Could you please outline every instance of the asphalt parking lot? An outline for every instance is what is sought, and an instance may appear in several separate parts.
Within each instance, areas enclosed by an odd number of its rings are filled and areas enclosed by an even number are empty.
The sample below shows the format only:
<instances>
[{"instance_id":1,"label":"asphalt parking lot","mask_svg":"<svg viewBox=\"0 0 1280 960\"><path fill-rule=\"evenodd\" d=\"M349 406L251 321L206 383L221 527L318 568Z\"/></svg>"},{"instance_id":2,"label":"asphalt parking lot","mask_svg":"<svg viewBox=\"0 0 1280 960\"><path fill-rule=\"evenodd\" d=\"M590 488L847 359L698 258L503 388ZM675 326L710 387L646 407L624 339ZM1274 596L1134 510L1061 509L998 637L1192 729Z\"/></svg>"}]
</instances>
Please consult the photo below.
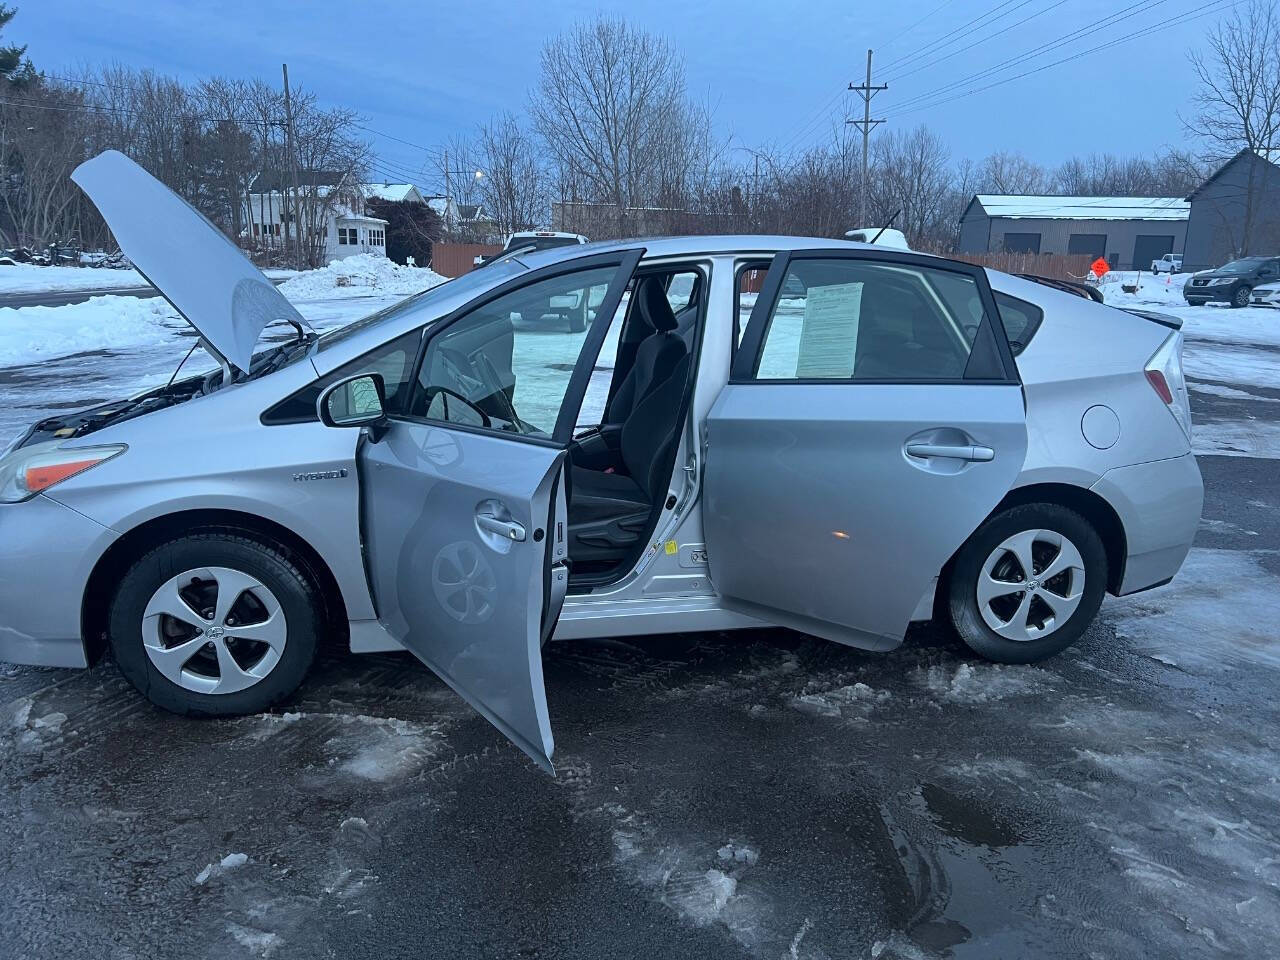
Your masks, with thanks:
<instances>
[{"instance_id":1,"label":"asphalt parking lot","mask_svg":"<svg viewBox=\"0 0 1280 960\"><path fill-rule=\"evenodd\" d=\"M1280 658L1280 484L1274 458L1202 456L1206 501L1200 539L1172 587L1104 604L1100 620L1077 647L1041 667L997 667L972 659L939 630L919 629L898 652L872 655L783 631L571 642L547 647L545 663L559 777L546 776L408 655L327 660L278 714L217 722L183 720L149 707L106 662L84 672L0 667L0 957L687 957L1266 957L1280 940L1280 711L1275 694ZM1278 428L1280 388L1227 386L1192 394L1197 424L1246 424L1259 437Z\"/></svg>"}]
</instances>

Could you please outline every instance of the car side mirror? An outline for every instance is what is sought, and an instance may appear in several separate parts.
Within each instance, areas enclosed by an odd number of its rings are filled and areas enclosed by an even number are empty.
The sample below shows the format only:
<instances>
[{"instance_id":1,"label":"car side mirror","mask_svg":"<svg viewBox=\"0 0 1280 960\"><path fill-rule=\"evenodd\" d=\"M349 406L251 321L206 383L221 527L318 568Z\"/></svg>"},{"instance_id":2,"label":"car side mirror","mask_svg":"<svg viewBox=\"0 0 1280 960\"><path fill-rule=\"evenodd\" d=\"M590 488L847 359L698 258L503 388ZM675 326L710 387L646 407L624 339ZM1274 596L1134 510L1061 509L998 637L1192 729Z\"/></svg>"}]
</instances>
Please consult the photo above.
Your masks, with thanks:
<instances>
[{"instance_id":1,"label":"car side mirror","mask_svg":"<svg viewBox=\"0 0 1280 960\"><path fill-rule=\"evenodd\" d=\"M371 439L377 442L385 432L387 421L385 409L385 384L383 376L377 373L366 373L350 377L333 384L323 391L317 404L319 418L324 425L331 427L368 427Z\"/></svg>"}]
</instances>

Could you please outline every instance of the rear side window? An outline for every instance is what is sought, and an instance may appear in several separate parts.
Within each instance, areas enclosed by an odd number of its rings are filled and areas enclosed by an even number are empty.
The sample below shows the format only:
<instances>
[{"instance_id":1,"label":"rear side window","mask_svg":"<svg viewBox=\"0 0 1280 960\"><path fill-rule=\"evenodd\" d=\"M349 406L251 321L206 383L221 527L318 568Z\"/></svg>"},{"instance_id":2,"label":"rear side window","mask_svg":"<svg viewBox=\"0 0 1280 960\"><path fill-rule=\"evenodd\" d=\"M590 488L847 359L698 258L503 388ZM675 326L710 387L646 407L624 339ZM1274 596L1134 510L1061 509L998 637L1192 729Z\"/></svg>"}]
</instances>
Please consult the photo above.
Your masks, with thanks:
<instances>
[{"instance_id":1,"label":"rear side window","mask_svg":"<svg viewBox=\"0 0 1280 960\"><path fill-rule=\"evenodd\" d=\"M993 291L994 296L1012 353L1015 357L1023 351L1035 334L1043 318L1043 310L1035 305L1000 292Z\"/></svg>"},{"instance_id":2,"label":"rear side window","mask_svg":"<svg viewBox=\"0 0 1280 960\"><path fill-rule=\"evenodd\" d=\"M985 311L976 279L966 274L906 264L844 259L809 259L793 261L788 267L764 337L755 380L953 381L962 379Z\"/></svg>"}]
</instances>

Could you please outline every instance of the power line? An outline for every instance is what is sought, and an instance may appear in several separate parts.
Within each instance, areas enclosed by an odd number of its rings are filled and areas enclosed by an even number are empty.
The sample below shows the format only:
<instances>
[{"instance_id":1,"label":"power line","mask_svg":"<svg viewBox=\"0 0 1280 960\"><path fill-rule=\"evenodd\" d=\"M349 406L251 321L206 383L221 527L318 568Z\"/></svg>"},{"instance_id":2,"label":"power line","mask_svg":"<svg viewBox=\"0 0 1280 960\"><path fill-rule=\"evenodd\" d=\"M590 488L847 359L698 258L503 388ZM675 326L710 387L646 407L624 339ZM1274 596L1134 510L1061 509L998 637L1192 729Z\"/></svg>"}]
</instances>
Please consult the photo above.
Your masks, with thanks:
<instances>
[{"instance_id":1,"label":"power line","mask_svg":"<svg viewBox=\"0 0 1280 960\"><path fill-rule=\"evenodd\" d=\"M934 67L941 63L1004 34L1052 10L1065 4L1069 0L1057 0L1048 6L1004 27L996 32L980 38L937 59L920 64L902 72L891 75L885 79L897 81L926 69Z\"/></svg>"},{"instance_id":2,"label":"power line","mask_svg":"<svg viewBox=\"0 0 1280 960\"><path fill-rule=\"evenodd\" d=\"M102 113L123 117L137 118L142 115L138 111L101 104L74 104L70 103L54 104L31 98L7 95L0 97L0 103L7 103L34 109L61 112ZM158 115L165 119L186 122L231 123L242 123L254 125L283 125L284 121L253 118L220 117L197 114L168 113Z\"/></svg>"},{"instance_id":3,"label":"power line","mask_svg":"<svg viewBox=\"0 0 1280 960\"><path fill-rule=\"evenodd\" d=\"M897 105L900 112L902 107L909 106L975 81L991 76L1035 59L1039 56L1072 43L1086 33L1097 29L1109 27L1146 12L1168 1L1166 0L1139 0L1095 23L1085 25L960 79L943 84L933 89L909 98Z\"/></svg>"},{"instance_id":4,"label":"power line","mask_svg":"<svg viewBox=\"0 0 1280 960\"><path fill-rule=\"evenodd\" d=\"M882 45L881 49L886 48L929 19L949 4L953 0L942 0L944 1L918 20L914 22Z\"/></svg>"},{"instance_id":5,"label":"power line","mask_svg":"<svg viewBox=\"0 0 1280 960\"><path fill-rule=\"evenodd\" d=\"M1010 5L1015 0L1004 0L1001 3L955 28L903 56L891 61L882 68L886 72L929 52L952 36L982 21Z\"/></svg>"},{"instance_id":6,"label":"power line","mask_svg":"<svg viewBox=\"0 0 1280 960\"><path fill-rule=\"evenodd\" d=\"M955 95L927 101L889 115L890 119L938 106L1023 78L1100 51L1192 21L1235 6L1240 0L1213 0L1215 1L1187 11L1157 26L1116 38L1072 55ZM906 103L923 100L932 94L926 94L913 98ZM975 78L968 78L947 86L953 88ZM933 93L945 92L945 87ZM994 71L984 71L988 74Z\"/></svg>"}]
</instances>

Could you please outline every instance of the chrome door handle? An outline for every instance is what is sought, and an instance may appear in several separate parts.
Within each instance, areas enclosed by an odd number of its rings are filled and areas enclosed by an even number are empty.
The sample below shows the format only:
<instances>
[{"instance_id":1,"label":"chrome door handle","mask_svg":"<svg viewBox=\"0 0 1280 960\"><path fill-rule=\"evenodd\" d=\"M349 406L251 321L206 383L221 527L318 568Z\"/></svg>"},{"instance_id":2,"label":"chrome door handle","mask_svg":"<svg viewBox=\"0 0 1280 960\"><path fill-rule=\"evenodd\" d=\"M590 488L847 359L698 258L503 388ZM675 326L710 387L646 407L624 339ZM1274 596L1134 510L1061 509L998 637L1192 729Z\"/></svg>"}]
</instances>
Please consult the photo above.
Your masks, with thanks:
<instances>
[{"instance_id":1,"label":"chrome door handle","mask_svg":"<svg viewBox=\"0 0 1280 960\"><path fill-rule=\"evenodd\" d=\"M523 542L526 538L526 532L524 526L514 521L509 521L487 514L477 514L477 523L482 529L512 541Z\"/></svg>"},{"instance_id":2,"label":"chrome door handle","mask_svg":"<svg viewBox=\"0 0 1280 960\"><path fill-rule=\"evenodd\" d=\"M977 462L988 462L993 460L995 456L994 448L978 445L962 445L923 443L913 443L906 446L906 453L911 456L921 458L951 458Z\"/></svg>"}]
</instances>

